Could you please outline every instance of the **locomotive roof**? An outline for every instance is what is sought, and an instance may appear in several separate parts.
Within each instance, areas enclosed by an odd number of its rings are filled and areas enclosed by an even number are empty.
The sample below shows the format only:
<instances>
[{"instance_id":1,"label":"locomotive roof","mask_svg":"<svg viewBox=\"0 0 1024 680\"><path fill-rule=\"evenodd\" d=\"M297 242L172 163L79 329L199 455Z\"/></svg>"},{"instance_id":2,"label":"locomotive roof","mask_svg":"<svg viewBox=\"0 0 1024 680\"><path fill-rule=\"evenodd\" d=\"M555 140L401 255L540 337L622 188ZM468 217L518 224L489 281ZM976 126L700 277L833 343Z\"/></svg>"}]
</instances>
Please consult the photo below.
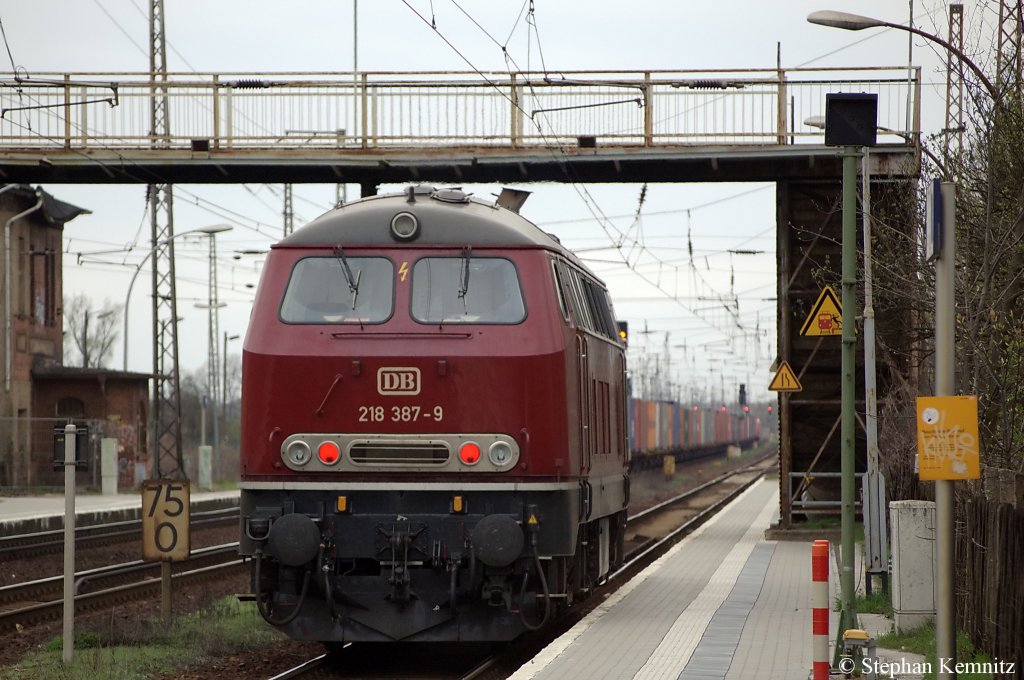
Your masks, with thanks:
<instances>
[{"instance_id":1,"label":"locomotive roof","mask_svg":"<svg viewBox=\"0 0 1024 680\"><path fill-rule=\"evenodd\" d=\"M280 242L284 246L394 246L400 244L392 234L390 224L395 215L405 212L415 215L420 224L421 234L407 244L413 247L420 245L483 246L534 246L556 251L582 266L576 257L553 237L517 213L489 202L472 197L457 189L436 189L418 185L403 192L369 197L340 206L318 217Z\"/></svg>"}]
</instances>

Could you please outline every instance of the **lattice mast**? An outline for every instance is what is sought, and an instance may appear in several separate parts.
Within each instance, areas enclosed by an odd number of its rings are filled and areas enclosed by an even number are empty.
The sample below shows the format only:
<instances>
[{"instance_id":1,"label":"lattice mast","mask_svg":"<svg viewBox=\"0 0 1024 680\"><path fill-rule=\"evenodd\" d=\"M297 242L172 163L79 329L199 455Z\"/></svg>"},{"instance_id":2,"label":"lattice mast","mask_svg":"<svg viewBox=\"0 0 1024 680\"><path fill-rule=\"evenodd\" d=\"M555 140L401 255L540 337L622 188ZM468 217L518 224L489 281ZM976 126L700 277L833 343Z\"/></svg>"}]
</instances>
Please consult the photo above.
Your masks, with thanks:
<instances>
[{"instance_id":1,"label":"lattice mast","mask_svg":"<svg viewBox=\"0 0 1024 680\"><path fill-rule=\"evenodd\" d=\"M959 157L962 151L964 123L963 97L964 93L963 62L951 51L947 51L946 115L943 139L943 161L948 169L952 167L951 160ZM948 42L962 53L963 43L963 4L950 4L949 9L949 27Z\"/></svg>"},{"instance_id":2,"label":"lattice mast","mask_svg":"<svg viewBox=\"0 0 1024 680\"><path fill-rule=\"evenodd\" d=\"M284 186L283 228L283 234L286 239L294 230L293 190L293 184L287 182Z\"/></svg>"},{"instance_id":3,"label":"lattice mast","mask_svg":"<svg viewBox=\"0 0 1024 680\"><path fill-rule=\"evenodd\" d=\"M177 314L173 234L173 194L171 184L151 184L147 187L151 219L153 326L153 383L151 444L154 458L153 476L157 478L182 478L186 476L182 450L180 384L178 357ZM153 148L170 148L169 100L167 77L164 0L150 0L150 58L151 144Z\"/></svg>"},{"instance_id":4,"label":"lattice mast","mask_svg":"<svg viewBox=\"0 0 1024 680\"><path fill-rule=\"evenodd\" d=\"M208 273L208 359L207 390L209 401L209 408L212 415L213 431L213 444L216 460L219 460L220 444L220 416L218 409L221 402L220 367L220 356L218 340L219 332L219 310L221 305L218 298L217 262L216 239L214 233L208 234L209 248Z\"/></svg>"},{"instance_id":5,"label":"lattice mast","mask_svg":"<svg viewBox=\"0 0 1024 680\"><path fill-rule=\"evenodd\" d=\"M996 61L996 86L1001 92L1008 88L1019 90L1022 80L1022 57L1021 53L1022 15L1022 2L1018 0L1000 0L998 35Z\"/></svg>"}]
</instances>

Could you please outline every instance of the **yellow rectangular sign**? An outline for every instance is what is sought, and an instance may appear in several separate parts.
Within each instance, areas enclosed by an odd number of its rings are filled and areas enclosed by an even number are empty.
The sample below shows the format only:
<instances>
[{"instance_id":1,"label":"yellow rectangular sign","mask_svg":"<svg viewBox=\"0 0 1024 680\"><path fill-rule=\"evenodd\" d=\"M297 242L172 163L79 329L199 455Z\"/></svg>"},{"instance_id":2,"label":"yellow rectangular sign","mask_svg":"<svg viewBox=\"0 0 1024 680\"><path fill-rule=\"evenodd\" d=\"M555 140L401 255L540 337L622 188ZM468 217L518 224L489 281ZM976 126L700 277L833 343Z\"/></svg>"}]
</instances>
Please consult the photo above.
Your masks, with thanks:
<instances>
[{"instance_id":1,"label":"yellow rectangular sign","mask_svg":"<svg viewBox=\"0 0 1024 680\"><path fill-rule=\"evenodd\" d=\"M943 397L917 397L918 468L920 480L952 480L975 479L980 478L980 465L978 423L978 405L976 396L947 396Z\"/></svg>"}]
</instances>

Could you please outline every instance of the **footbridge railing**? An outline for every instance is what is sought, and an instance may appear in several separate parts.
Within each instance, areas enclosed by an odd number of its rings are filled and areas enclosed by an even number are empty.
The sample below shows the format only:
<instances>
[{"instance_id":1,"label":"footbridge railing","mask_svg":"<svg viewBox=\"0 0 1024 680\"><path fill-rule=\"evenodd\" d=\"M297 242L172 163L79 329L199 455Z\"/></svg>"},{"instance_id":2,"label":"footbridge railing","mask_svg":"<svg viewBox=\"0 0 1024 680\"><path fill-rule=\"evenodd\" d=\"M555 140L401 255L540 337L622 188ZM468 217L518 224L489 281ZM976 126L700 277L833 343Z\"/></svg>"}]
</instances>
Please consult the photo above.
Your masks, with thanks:
<instances>
[{"instance_id":1,"label":"footbridge railing","mask_svg":"<svg viewBox=\"0 0 1024 680\"><path fill-rule=\"evenodd\" d=\"M29 77L0 74L0 154L21 149L183 149L221 151L320 149L397 149L402 148L604 146L641 147L700 145L784 145L821 142L821 130L804 123L807 118L823 115L826 92L870 92L879 95L878 125L900 143L915 142L920 126L920 70L892 68L528 73L422 72L175 74L154 81L148 74L86 73L33 74ZM164 100L171 135L158 138L152 134L151 105L154 97Z\"/></svg>"}]
</instances>

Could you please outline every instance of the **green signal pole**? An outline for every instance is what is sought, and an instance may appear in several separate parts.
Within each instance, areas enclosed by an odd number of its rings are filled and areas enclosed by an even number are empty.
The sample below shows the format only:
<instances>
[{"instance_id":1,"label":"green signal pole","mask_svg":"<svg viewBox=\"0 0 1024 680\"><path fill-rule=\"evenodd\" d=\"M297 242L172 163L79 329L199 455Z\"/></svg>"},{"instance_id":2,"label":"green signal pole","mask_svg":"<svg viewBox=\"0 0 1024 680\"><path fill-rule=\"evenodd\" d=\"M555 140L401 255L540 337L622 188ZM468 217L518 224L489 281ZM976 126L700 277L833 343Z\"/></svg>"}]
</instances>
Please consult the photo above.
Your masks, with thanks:
<instances>
[{"instance_id":1,"label":"green signal pole","mask_svg":"<svg viewBox=\"0 0 1024 680\"><path fill-rule=\"evenodd\" d=\"M858 627L854 601L855 453L855 349L856 343L855 322L857 257L856 224L857 198L856 193L858 160L862 154L858 146L845 146L843 150L842 199L842 306L845 314L842 325L841 384L841 536L841 616L837 636L833 665L837 666L842 650L843 632Z\"/></svg>"}]
</instances>

